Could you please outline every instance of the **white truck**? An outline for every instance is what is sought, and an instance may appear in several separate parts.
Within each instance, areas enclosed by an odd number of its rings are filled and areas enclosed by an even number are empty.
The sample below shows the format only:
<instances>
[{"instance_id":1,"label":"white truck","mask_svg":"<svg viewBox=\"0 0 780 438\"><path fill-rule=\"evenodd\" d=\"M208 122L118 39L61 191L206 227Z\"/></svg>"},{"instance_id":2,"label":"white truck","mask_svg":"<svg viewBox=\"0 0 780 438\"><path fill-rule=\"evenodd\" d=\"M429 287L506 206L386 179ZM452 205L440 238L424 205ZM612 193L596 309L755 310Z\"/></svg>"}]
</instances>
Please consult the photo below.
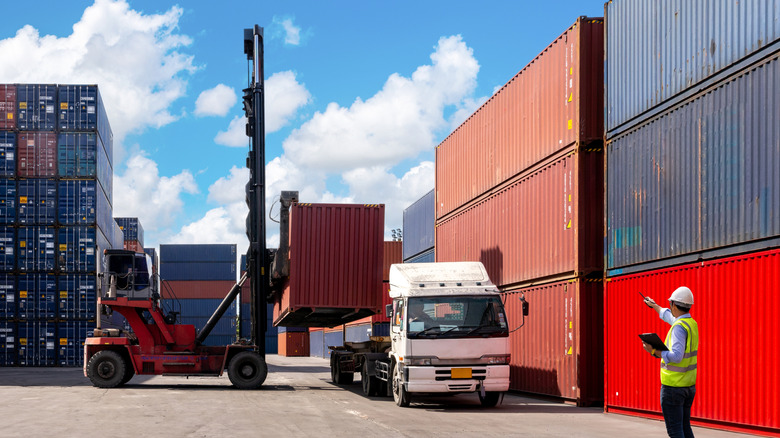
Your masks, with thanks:
<instances>
[{"instance_id":1,"label":"white truck","mask_svg":"<svg viewBox=\"0 0 780 438\"><path fill-rule=\"evenodd\" d=\"M389 275L392 304L387 306L387 315L391 320L389 337L372 337L370 341L357 343L345 342L344 347L331 347L331 373L334 383L343 384L352 383L355 372L360 372L364 394L369 395L392 395L397 405L403 407L408 406L415 395L477 392L482 406L495 407L509 387L509 327L498 289L492 284L483 265L478 262L457 262L451 263L392 264ZM522 313L527 314L527 305L524 301Z\"/></svg>"}]
</instances>

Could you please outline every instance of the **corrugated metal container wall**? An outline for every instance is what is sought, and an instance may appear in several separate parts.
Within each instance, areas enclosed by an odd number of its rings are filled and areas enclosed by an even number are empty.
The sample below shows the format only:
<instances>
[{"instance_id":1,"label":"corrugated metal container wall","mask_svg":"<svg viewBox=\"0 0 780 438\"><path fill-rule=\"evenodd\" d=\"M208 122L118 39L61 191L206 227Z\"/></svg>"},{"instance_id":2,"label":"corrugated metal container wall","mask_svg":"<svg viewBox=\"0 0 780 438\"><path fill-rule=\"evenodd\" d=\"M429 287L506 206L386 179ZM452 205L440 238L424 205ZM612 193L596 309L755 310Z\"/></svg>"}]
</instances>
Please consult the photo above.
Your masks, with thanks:
<instances>
[{"instance_id":1,"label":"corrugated metal container wall","mask_svg":"<svg viewBox=\"0 0 780 438\"><path fill-rule=\"evenodd\" d=\"M164 281L160 291L161 298L182 299L198 298L219 299L223 299L235 284L235 281L229 280L225 281Z\"/></svg>"},{"instance_id":2,"label":"corrugated metal container wall","mask_svg":"<svg viewBox=\"0 0 780 438\"><path fill-rule=\"evenodd\" d=\"M403 215L403 259L406 260L414 257L434 247L434 228L436 219L435 210L435 190L431 190L404 210Z\"/></svg>"},{"instance_id":3,"label":"corrugated metal container wall","mask_svg":"<svg viewBox=\"0 0 780 438\"><path fill-rule=\"evenodd\" d=\"M585 143L603 138L603 19L580 18L503 87L436 148L436 217L439 219L506 180L547 157L575 143Z\"/></svg>"},{"instance_id":4,"label":"corrugated metal container wall","mask_svg":"<svg viewBox=\"0 0 780 438\"><path fill-rule=\"evenodd\" d=\"M59 318L68 319L94 319L96 315L97 279L96 275L78 274L61 274L57 276L58 284L58 314Z\"/></svg>"},{"instance_id":5,"label":"corrugated metal container wall","mask_svg":"<svg viewBox=\"0 0 780 438\"><path fill-rule=\"evenodd\" d=\"M398 264L402 262L402 241L385 241L383 245L382 272L382 281L389 281L389 272L391 264Z\"/></svg>"},{"instance_id":6,"label":"corrugated metal container wall","mask_svg":"<svg viewBox=\"0 0 780 438\"><path fill-rule=\"evenodd\" d=\"M95 328L95 323L86 321L65 321L57 324L57 352L58 364L61 366L78 366L83 363L84 345L88 330Z\"/></svg>"},{"instance_id":7,"label":"corrugated metal container wall","mask_svg":"<svg viewBox=\"0 0 780 438\"><path fill-rule=\"evenodd\" d=\"M511 327L519 326L522 319L522 308L519 297L522 292L530 307L531 316L527 317L523 327L510 335L511 370L510 375L510 389L520 391L554 396L576 401L580 406L596 404L603 400L603 282L579 278L538 286L534 286L502 294L508 319Z\"/></svg>"},{"instance_id":8,"label":"corrugated metal container wall","mask_svg":"<svg viewBox=\"0 0 780 438\"><path fill-rule=\"evenodd\" d=\"M0 131L0 176L5 177L12 177L16 176L16 148L17 140L15 132L8 132Z\"/></svg>"},{"instance_id":9,"label":"corrugated metal container wall","mask_svg":"<svg viewBox=\"0 0 780 438\"><path fill-rule=\"evenodd\" d=\"M112 154L113 144L113 135L103 103L102 98L96 85L60 85L59 90L59 121L58 126L61 131L90 131L97 132L101 139L107 146L108 160L112 166L113 160Z\"/></svg>"},{"instance_id":10,"label":"corrugated metal container wall","mask_svg":"<svg viewBox=\"0 0 780 438\"><path fill-rule=\"evenodd\" d=\"M58 222L63 225L97 225L101 231L113 231L115 224L112 215L112 207L104 193L98 186L96 180L59 180L58 185Z\"/></svg>"},{"instance_id":11,"label":"corrugated metal container wall","mask_svg":"<svg viewBox=\"0 0 780 438\"><path fill-rule=\"evenodd\" d=\"M336 347L343 346L343 330L332 331L324 330L324 358L330 358L331 353L331 349L328 347Z\"/></svg>"},{"instance_id":12,"label":"corrugated metal container wall","mask_svg":"<svg viewBox=\"0 0 780 438\"><path fill-rule=\"evenodd\" d=\"M750 334L776 334L777 310L780 306L780 295L771 292L776 290L780 268L780 249L691 264L608 279L605 289L605 403L607 411L636 415L660 417L659 388L659 361L649 357L636 337L636 333L655 332L664 338L670 326L660 320L655 312L645 307L636 291L641 291L659 303L664 303L673 290L682 285L688 286L694 293L695 301L691 314L698 323L701 341L698 356L697 391L691 414L695 423L707 423L715 427L741 427L747 432L780 435L780 380L776 371L778 350L767 346L777 337ZM749 360L724 360L724 358L749 358Z\"/></svg>"},{"instance_id":13,"label":"corrugated metal container wall","mask_svg":"<svg viewBox=\"0 0 780 438\"><path fill-rule=\"evenodd\" d=\"M606 90L607 132L611 131L663 102L757 52L763 52L780 38L780 0L712 0L703 2L687 0L675 0L660 2L613 0L606 3Z\"/></svg>"},{"instance_id":14,"label":"corrugated metal container wall","mask_svg":"<svg viewBox=\"0 0 780 438\"><path fill-rule=\"evenodd\" d=\"M16 222L16 199L17 195L16 182L10 179L0 179L0 223L5 224L12 224Z\"/></svg>"},{"instance_id":15,"label":"corrugated metal container wall","mask_svg":"<svg viewBox=\"0 0 780 438\"><path fill-rule=\"evenodd\" d=\"M160 267L160 275L163 281L235 281L236 277L236 262L161 262Z\"/></svg>"},{"instance_id":16,"label":"corrugated metal container wall","mask_svg":"<svg viewBox=\"0 0 780 438\"><path fill-rule=\"evenodd\" d=\"M304 357L309 355L309 336L308 332L282 332L278 334L278 344L277 349L279 355L290 357Z\"/></svg>"},{"instance_id":17,"label":"corrugated metal container wall","mask_svg":"<svg viewBox=\"0 0 780 438\"><path fill-rule=\"evenodd\" d=\"M21 319L54 319L57 315L57 286L56 277L52 274L19 274L17 277L17 284L19 297L18 310L17 316Z\"/></svg>"},{"instance_id":18,"label":"corrugated metal container wall","mask_svg":"<svg viewBox=\"0 0 780 438\"><path fill-rule=\"evenodd\" d=\"M108 159L107 153L98 135L94 133L60 133L58 137L57 146L58 155L57 159L58 175L62 178L96 178L110 203L112 202L112 192L113 172Z\"/></svg>"},{"instance_id":19,"label":"corrugated metal container wall","mask_svg":"<svg viewBox=\"0 0 780 438\"><path fill-rule=\"evenodd\" d=\"M332 326L378 313L381 300L384 217L384 205L316 204L296 204L290 207L290 276L275 315L275 325L306 327L313 326ZM312 309L329 309L324 313L316 312L312 313Z\"/></svg>"},{"instance_id":20,"label":"corrugated metal container wall","mask_svg":"<svg viewBox=\"0 0 780 438\"><path fill-rule=\"evenodd\" d=\"M780 59L777 54L766 62L753 67L626 133L615 138L607 144L607 267L612 269L780 235L780 132L776 116L780 110Z\"/></svg>"},{"instance_id":21,"label":"corrugated metal container wall","mask_svg":"<svg viewBox=\"0 0 780 438\"><path fill-rule=\"evenodd\" d=\"M404 261L404 263L431 263L435 262L435 249L430 250L422 253L416 256L411 258Z\"/></svg>"},{"instance_id":22,"label":"corrugated metal container wall","mask_svg":"<svg viewBox=\"0 0 780 438\"><path fill-rule=\"evenodd\" d=\"M16 85L0 84L0 129L7 129L11 130L16 128Z\"/></svg>"},{"instance_id":23,"label":"corrugated metal container wall","mask_svg":"<svg viewBox=\"0 0 780 438\"><path fill-rule=\"evenodd\" d=\"M17 189L18 197L18 223L23 225L44 224L54 224L57 216L56 204L57 196L57 189L55 180L45 179L31 179L27 180L19 180Z\"/></svg>"},{"instance_id":24,"label":"corrugated metal container wall","mask_svg":"<svg viewBox=\"0 0 780 438\"><path fill-rule=\"evenodd\" d=\"M372 323L361 323L363 324L345 325L344 329L345 331L345 337L347 342L364 342L369 340L372 335Z\"/></svg>"},{"instance_id":25,"label":"corrugated metal container wall","mask_svg":"<svg viewBox=\"0 0 780 438\"><path fill-rule=\"evenodd\" d=\"M129 241L125 240L124 242L123 240L123 248L127 250L133 251L139 253L143 252L143 248L141 244L139 242L135 241Z\"/></svg>"},{"instance_id":26,"label":"corrugated metal container wall","mask_svg":"<svg viewBox=\"0 0 780 438\"><path fill-rule=\"evenodd\" d=\"M173 262L229 262L236 263L236 244L160 244L160 263Z\"/></svg>"},{"instance_id":27,"label":"corrugated metal container wall","mask_svg":"<svg viewBox=\"0 0 780 438\"><path fill-rule=\"evenodd\" d=\"M573 149L564 156L523 174L497 189L487 197L437 223L436 234L436 258L438 262L481 261L485 266L492 281L500 287L550 276L566 274L570 276L603 270L603 221L601 208L603 188L603 153L599 150L592 152Z\"/></svg>"},{"instance_id":28,"label":"corrugated metal container wall","mask_svg":"<svg viewBox=\"0 0 780 438\"><path fill-rule=\"evenodd\" d=\"M13 366L17 364L16 355L16 343L17 339L16 332L16 323L5 320L0 320L0 366Z\"/></svg>"},{"instance_id":29,"label":"corrugated metal container wall","mask_svg":"<svg viewBox=\"0 0 780 438\"><path fill-rule=\"evenodd\" d=\"M16 86L17 90L17 102L18 106L17 121L17 128L20 130L43 130L52 131L56 129L57 125L57 116L56 112L57 98L57 85L21 84Z\"/></svg>"},{"instance_id":30,"label":"corrugated metal container wall","mask_svg":"<svg viewBox=\"0 0 780 438\"><path fill-rule=\"evenodd\" d=\"M15 276L11 274L0 273L0 319L6 319L4 318L12 319L16 317L16 298L17 294L16 291Z\"/></svg>"},{"instance_id":31,"label":"corrugated metal container wall","mask_svg":"<svg viewBox=\"0 0 780 438\"><path fill-rule=\"evenodd\" d=\"M55 333L57 325L53 322L32 320L30 321L21 321L17 323L18 345L18 364L24 366L51 366L56 365L56 354L55 343L57 342Z\"/></svg>"},{"instance_id":32,"label":"corrugated metal container wall","mask_svg":"<svg viewBox=\"0 0 780 438\"><path fill-rule=\"evenodd\" d=\"M16 267L16 259L15 255L16 251L16 234L14 228L7 226L0 226L0 271L13 271Z\"/></svg>"},{"instance_id":33,"label":"corrugated metal container wall","mask_svg":"<svg viewBox=\"0 0 780 438\"><path fill-rule=\"evenodd\" d=\"M17 135L17 153L18 159L17 164L17 175L20 177L33 178L54 178L57 174L57 135L53 132L19 132Z\"/></svg>"},{"instance_id":34,"label":"corrugated metal container wall","mask_svg":"<svg viewBox=\"0 0 780 438\"><path fill-rule=\"evenodd\" d=\"M309 328L309 343L310 347L309 354L312 357L325 357L324 346L324 330L321 328Z\"/></svg>"},{"instance_id":35,"label":"corrugated metal container wall","mask_svg":"<svg viewBox=\"0 0 780 438\"><path fill-rule=\"evenodd\" d=\"M134 217L118 217L114 219L123 231L125 241L137 241L143 247L144 235L144 230L138 218Z\"/></svg>"},{"instance_id":36,"label":"corrugated metal container wall","mask_svg":"<svg viewBox=\"0 0 780 438\"><path fill-rule=\"evenodd\" d=\"M17 268L21 271L53 271L55 266L55 231L53 227L37 226L17 228Z\"/></svg>"}]
</instances>

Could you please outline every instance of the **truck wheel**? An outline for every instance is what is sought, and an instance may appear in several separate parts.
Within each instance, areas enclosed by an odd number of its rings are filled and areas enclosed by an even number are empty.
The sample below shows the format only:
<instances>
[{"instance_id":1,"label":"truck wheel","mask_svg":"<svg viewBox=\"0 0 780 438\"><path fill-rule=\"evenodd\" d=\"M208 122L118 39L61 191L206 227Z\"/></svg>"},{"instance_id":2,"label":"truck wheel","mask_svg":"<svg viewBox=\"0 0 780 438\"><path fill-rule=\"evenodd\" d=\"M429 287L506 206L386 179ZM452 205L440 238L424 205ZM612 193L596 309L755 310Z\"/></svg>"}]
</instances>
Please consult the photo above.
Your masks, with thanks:
<instances>
[{"instance_id":1,"label":"truck wheel","mask_svg":"<svg viewBox=\"0 0 780 438\"><path fill-rule=\"evenodd\" d=\"M353 383L354 379L354 373L350 372L342 372L338 355L332 352L331 357L331 375L333 383L340 385L347 385Z\"/></svg>"},{"instance_id":2,"label":"truck wheel","mask_svg":"<svg viewBox=\"0 0 780 438\"><path fill-rule=\"evenodd\" d=\"M239 389L256 389L260 387L266 379L268 370L265 361L256 353L248 351L244 351L237 354L232 358L228 366L228 376L232 384Z\"/></svg>"},{"instance_id":3,"label":"truck wheel","mask_svg":"<svg viewBox=\"0 0 780 438\"><path fill-rule=\"evenodd\" d=\"M483 398L481 391L478 391L479 397L480 402L482 406L487 407L492 407L496 406L500 398L501 392L486 392Z\"/></svg>"},{"instance_id":4,"label":"truck wheel","mask_svg":"<svg viewBox=\"0 0 780 438\"><path fill-rule=\"evenodd\" d=\"M378 378L368 375L368 361L365 361L361 370L361 379L363 394L367 396L374 396L378 394L378 389L379 385Z\"/></svg>"},{"instance_id":5,"label":"truck wheel","mask_svg":"<svg viewBox=\"0 0 780 438\"><path fill-rule=\"evenodd\" d=\"M87 376L94 386L101 388L113 388L121 385L125 375L127 365L122 357L116 352L109 350L102 350L93 355L89 360L87 366Z\"/></svg>"},{"instance_id":6,"label":"truck wheel","mask_svg":"<svg viewBox=\"0 0 780 438\"><path fill-rule=\"evenodd\" d=\"M411 396L405 389L402 381L400 369L400 364L394 364L393 366L392 383L393 397L396 404L400 407L408 407L411 401Z\"/></svg>"}]
</instances>

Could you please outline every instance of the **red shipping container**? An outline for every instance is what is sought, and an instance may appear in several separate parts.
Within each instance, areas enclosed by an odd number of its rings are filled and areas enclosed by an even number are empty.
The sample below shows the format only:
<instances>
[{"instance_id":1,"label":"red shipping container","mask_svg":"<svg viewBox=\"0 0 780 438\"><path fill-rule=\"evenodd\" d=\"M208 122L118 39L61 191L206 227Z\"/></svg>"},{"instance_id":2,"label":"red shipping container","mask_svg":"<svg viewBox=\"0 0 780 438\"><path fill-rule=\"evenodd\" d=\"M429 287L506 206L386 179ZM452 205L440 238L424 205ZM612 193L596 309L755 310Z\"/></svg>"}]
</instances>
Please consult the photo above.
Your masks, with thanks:
<instances>
[{"instance_id":1,"label":"red shipping container","mask_svg":"<svg viewBox=\"0 0 780 438\"><path fill-rule=\"evenodd\" d=\"M776 292L780 273L780 249L765 251L607 279L605 290L605 411L657 418L661 417L659 396L660 380L659 360L651 358L643 349L637 333L656 332L664 340L670 326L659 319L656 313L644 305L638 292L651 297L661 306L668 306L667 300L672 291L682 285L689 286L696 300L690 314L698 323L700 333L696 393L691 415L694 424L753 433L780 436L780 374L777 370L778 355L776 323L780 297Z\"/></svg>"},{"instance_id":2,"label":"red shipping container","mask_svg":"<svg viewBox=\"0 0 780 438\"><path fill-rule=\"evenodd\" d=\"M309 332L285 332L283 333L278 333L278 354L282 356L297 357L309 356Z\"/></svg>"},{"instance_id":3,"label":"red shipping container","mask_svg":"<svg viewBox=\"0 0 780 438\"><path fill-rule=\"evenodd\" d=\"M18 176L23 177L39 177L44 178L55 177L57 173L57 166L56 162L57 152L57 135L53 132L21 132L18 134L17 147L18 151L17 172Z\"/></svg>"},{"instance_id":4,"label":"red shipping container","mask_svg":"<svg viewBox=\"0 0 780 438\"><path fill-rule=\"evenodd\" d=\"M15 114L16 110L16 87L13 85L0 85L0 129L12 130L16 128L16 118Z\"/></svg>"},{"instance_id":5,"label":"red shipping container","mask_svg":"<svg viewBox=\"0 0 780 438\"><path fill-rule=\"evenodd\" d=\"M524 296L529 305L529 315L525 319L525 325L510 334L510 390L554 396L574 401L581 407L600 403L603 399L603 332L601 323L603 319L603 281L576 278L537 286L532 286L504 293L503 298L510 329L517 327L522 323L522 308L519 296Z\"/></svg>"},{"instance_id":6,"label":"red shipping container","mask_svg":"<svg viewBox=\"0 0 780 438\"><path fill-rule=\"evenodd\" d=\"M576 145L563 155L532 169L509 181L467 207L437 222L435 233L436 261L441 262L468 261L482 261L492 281L500 287L520 287L529 281L548 277L569 278L603 270L603 151L579 149Z\"/></svg>"},{"instance_id":7,"label":"red shipping container","mask_svg":"<svg viewBox=\"0 0 780 438\"><path fill-rule=\"evenodd\" d=\"M400 264L403 260L402 256L403 252L403 241L385 241L383 247L382 280L385 281L389 281L389 272L391 264Z\"/></svg>"},{"instance_id":8,"label":"red shipping container","mask_svg":"<svg viewBox=\"0 0 780 438\"><path fill-rule=\"evenodd\" d=\"M144 253L144 249L142 245L137 241L133 240L129 241L130 240L125 240L123 245L124 249L133 251L139 253Z\"/></svg>"},{"instance_id":9,"label":"red shipping container","mask_svg":"<svg viewBox=\"0 0 780 438\"><path fill-rule=\"evenodd\" d=\"M283 293L274 310L274 325L296 327L326 326L331 327L378 313L381 302L384 217L384 205L324 204L294 204L290 209L290 225L289 278L286 282Z\"/></svg>"},{"instance_id":10,"label":"red shipping container","mask_svg":"<svg viewBox=\"0 0 780 438\"><path fill-rule=\"evenodd\" d=\"M235 284L233 281L165 281L161 283L160 290L161 297L165 299L171 299L175 298L182 299L223 299Z\"/></svg>"},{"instance_id":11,"label":"red shipping container","mask_svg":"<svg viewBox=\"0 0 780 438\"><path fill-rule=\"evenodd\" d=\"M392 304L392 300L389 295L389 291L390 287L389 282L383 282L382 287L382 292L380 312L372 316L370 316L345 324L348 325L357 325L369 323L373 324L380 323L390 323L390 318L386 317L385 310L385 306Z\"/></svg>"},{"instance_id":12,"label":"red shipping container","mask_svg":"<svg viewBox=\"0 0 780 438\"><path fill-rule=\"evenodd\" d=\"M496 93L436 148L436 217L441 218L536 163L573 144L601 140L603 135L603 20L583 17L561 35Z\"/></svg>"}]
</instances>

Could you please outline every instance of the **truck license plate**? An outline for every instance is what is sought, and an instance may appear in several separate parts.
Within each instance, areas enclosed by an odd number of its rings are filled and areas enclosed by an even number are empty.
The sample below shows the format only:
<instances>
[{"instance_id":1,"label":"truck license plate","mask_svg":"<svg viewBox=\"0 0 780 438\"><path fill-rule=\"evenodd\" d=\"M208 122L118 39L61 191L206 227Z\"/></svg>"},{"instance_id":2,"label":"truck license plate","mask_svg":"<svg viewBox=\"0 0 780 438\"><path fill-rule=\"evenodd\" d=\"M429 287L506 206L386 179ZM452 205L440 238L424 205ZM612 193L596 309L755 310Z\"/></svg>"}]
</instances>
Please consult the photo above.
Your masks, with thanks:
<instances>
[{"instance_id":1,"label":"truck license plate","mask_svg":"<svg viewBox=\"0 0 780 438\"><path fill-rule=\"evenodd\" d=\"M454 379L470 379L472 376L472 369L470 368L452 368L451 371L451 377Z\"/></svg>"}]
</instances>

